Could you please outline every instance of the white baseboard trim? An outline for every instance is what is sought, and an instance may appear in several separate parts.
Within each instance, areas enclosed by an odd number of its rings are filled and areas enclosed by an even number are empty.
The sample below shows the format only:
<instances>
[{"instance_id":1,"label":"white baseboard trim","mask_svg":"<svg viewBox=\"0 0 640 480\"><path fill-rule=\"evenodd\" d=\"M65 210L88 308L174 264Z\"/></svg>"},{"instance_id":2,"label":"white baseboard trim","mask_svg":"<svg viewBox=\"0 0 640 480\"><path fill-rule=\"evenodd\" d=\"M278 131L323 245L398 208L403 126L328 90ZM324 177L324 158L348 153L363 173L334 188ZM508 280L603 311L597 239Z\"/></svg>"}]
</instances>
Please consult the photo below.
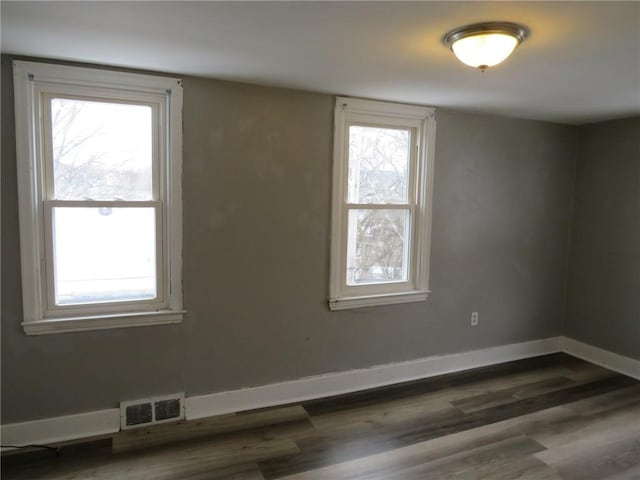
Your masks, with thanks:
<instances>
[{"instance_id":1,"label":"white baseboard trim","mask_svg":"<svg viewBox=\"0 0 640 480\"><path fill-rule=\"evenodd\" d=\"M120 411L116 408L71 415L47 418L39 420L16 423L2 425L0 431L1 445L21 446L33 444L50 444L70 440L114 433L120 429Z\"/></svg>"},{"instance_id":2,"label":"white baseboard trim","mask_svg":"<svg viewBox=\"0 0 640 480\"><path fill-rule=\"evenodd\" d=\"M186 416L188 420L303 401L318 398L347 393L444 374L562 351L585 360L636 378L640 378L640 362L561 336L453 354L429 357L405 362L382 365L363 369L333 373L266 385L191 397L187 397L185 403ZM0 432L3 445L48 444L118 432L120 425L120 410L115 408L73 415L2 425Z\"/></svg>"},{"instance_id":3,"label":"white baseboard trim","mask_svg":"<svg viewBox=\"0 0 640 480\"><path fill-rule=\"evenodd\" d=\"M566 337L561 337L562 350L568 354L606 368L631 377L640 380L640 361L624 356Z\"/></svg>"},{"instance_id":4,"label":"white baseboard trim","mask_svg":"<svg viewBox=\"0 0 640 480\"><path fill-rule=\"evenodd\" d=\"M405 362L382 365L361 369L309 377L295 380L186 398L186 415L188 420L230 413L298 402L374 388L484 366L552 353L560 351L561 337L550 338L453 354L429 357Z\"/></svg>"}]
</instances>

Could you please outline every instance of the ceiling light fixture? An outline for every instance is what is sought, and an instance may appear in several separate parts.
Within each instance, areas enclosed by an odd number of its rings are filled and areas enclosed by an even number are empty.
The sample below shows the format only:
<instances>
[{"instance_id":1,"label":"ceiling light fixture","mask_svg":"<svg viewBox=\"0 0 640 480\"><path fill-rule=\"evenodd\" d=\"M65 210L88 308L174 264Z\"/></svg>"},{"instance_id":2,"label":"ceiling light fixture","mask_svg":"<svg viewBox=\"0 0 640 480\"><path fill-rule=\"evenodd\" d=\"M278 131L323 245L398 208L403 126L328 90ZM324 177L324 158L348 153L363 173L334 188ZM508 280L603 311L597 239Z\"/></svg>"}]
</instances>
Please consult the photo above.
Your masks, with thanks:
<instances>
[{"instance_id":1,"label":"ceiling light fixture","mask_svg":"<svg viewBox=\"0 0 640 480\"><path fill-rule=\"evenodd\" d=\"M526 39L530 31L524 26L518 24L506 22L487 22L470 25L452 30L445 35L442 40L445 45L450 48L459 60L468 65L479 69L484 72L488 68L502 62L512 53L516 46Z\"/></svg>"}]
</instances>

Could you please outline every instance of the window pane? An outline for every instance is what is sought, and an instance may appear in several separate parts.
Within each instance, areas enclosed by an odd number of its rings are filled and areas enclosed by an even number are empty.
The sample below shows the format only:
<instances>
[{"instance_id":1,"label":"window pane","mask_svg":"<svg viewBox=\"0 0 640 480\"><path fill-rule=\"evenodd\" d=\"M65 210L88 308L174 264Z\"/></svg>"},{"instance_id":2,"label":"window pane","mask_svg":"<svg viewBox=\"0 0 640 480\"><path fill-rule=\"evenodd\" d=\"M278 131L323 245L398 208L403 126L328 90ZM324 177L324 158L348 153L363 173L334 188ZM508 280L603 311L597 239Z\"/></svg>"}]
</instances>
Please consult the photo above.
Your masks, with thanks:
<instances>
[{"instance_id":1,"label":"window pane","mask_svg":"<svg viewBox=\"0 0 640 480\"><path fill-rule=\"evenodd\" d=\"M409 210L399 210L362 209L349 211L348 228L347 261L347 285L401 281L406 281L408 277L407 259L408 255Z\"/></svg>"},{"instance_id":2,"label":"window pane","mask_svg":"<svg viewBox=\"0 0 640 480\"><path fill-rule=\"evenodd\" d=\"M51 105L54 189L56 199L67 200L82 200L86 199L103 200L152 200L152 110L149 106L99 102L72 99L52 98Z\"/></svg>"},{"instance_id":3,"label":"window pane","mask_svg":"<svg viewBox=\"0 0 640 480\"><path fill-rule=\"evenodd\" d=\"M61 207L54 208L53 217L54 225L53 234L55 293L55 305L64 305L133 300L152 299L156 297L156 283L155 212L153 208L80 208Z\"/></svg>"},{"instance_id":4,"label":"window pane","mask_svg":"<svg viewBox=\"0 0 640 480\"><path fill-rule=\"evenodd\" d=\"M348 198L349 203L408 203L408 197L410 146L410 130L356 126L349 126L349 165Z\"/></svg>"}]
</instances>

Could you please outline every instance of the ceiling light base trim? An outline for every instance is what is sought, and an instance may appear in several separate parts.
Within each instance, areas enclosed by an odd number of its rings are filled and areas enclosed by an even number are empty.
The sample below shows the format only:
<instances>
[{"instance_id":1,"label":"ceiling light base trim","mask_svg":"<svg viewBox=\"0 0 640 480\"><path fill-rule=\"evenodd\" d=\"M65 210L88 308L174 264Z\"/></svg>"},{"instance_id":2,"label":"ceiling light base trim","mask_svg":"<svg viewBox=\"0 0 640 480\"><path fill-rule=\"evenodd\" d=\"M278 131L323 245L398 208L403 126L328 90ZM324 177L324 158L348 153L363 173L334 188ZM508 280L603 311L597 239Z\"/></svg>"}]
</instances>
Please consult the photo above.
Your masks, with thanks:
<instances>
[{"instance_id":1,"label":"ceiling light base trim","mask_svg":"<svg viewBox=\"0 0 640 480\"><path fill-rule=\"evenodd\" d=\"M442 39L443 44L453 51L461 62L484 71L488 68L498 64L508 58L516 47L529 36L529 29L523 25L507 22L486 22L469 25L449 31Z\"/></svg>"}]
</instances>

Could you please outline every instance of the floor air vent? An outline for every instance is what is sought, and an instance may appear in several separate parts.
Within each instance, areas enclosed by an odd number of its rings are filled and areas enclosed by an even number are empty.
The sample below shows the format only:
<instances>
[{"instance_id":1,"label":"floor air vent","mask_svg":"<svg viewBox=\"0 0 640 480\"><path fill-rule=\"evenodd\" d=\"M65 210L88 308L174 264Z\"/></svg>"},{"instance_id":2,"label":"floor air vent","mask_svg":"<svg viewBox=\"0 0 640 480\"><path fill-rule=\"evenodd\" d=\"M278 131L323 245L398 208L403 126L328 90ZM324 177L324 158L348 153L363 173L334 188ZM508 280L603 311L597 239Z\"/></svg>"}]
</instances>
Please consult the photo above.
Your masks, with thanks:
<instances>
[{"instance_id":1,"label":"floor air vent","mask_svg":"<svg viewBox=\"0 0 640 480\"><path fill-rule=\"evenodd\" d=\"M121 428L122 430L143 426L161 423L167 423L185 418L184 409L184 393L169 395L154 398L121 402L120 406Z\"/></svg>"}]
</instances>

